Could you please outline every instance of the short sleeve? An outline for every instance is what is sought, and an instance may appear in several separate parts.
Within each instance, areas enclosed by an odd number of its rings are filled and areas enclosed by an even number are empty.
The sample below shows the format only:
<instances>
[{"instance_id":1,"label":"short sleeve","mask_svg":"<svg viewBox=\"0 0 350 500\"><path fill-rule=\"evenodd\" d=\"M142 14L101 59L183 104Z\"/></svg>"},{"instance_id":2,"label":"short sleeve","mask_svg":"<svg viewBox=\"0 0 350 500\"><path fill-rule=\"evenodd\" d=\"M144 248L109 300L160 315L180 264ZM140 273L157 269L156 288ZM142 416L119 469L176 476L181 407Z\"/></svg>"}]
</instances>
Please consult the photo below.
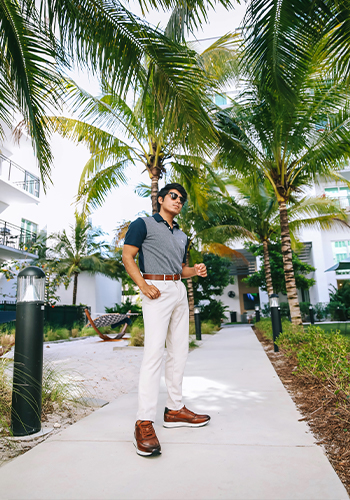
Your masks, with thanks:
<instances>
[{"instance_id":1,"label":"short sleeve","mask_svg":"<svg viewBox=\"0 0 350 500\"><path fill-rule=\"evenodd\" d=\"M183 261L183 265L184 263L186 266L187 260L187 255L189 243L189 240L187 236L187 241L186 245L185 250Z\"/></svg>"},{"instance_id":2,"label":"short sleeve","mask_svg":"<svg viewBox=\"0 0 350 500\"><path fill-rule=\"evenodd\" d=\"M124 244L134 246L140 249L145 238L146 238L147 232L146 224L142 218L138 218L130 224L127 232L125 237Z\"/></svg>"}]
</instances>

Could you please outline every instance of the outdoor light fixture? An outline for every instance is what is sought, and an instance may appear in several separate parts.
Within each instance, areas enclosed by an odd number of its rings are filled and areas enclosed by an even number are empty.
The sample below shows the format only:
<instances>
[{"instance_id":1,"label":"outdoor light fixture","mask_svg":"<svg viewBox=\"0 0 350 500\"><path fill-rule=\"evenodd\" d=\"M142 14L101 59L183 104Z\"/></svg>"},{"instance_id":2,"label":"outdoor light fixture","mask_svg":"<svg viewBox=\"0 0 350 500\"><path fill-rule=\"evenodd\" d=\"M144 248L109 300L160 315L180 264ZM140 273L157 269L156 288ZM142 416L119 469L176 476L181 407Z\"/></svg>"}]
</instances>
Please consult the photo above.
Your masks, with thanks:
<instances>
[{"instance_id":1,"label":"outdoor light fixture","mask_svg":"<svg viewBox=\"0 0 350 500\"><path fill-rule=\"evenodd\" d=\"M31 266L21 271L18 275L17 288L16 327L14 363L11 421L11 427L14 436L23 436L33 434L41 430L41 408L42 386L43 351L44 302L45 294L45 273L39 267Z\"/></svg>"},{"instance_id":2,"label":"outdoor light fixture","mask_svg":"<svg viewBox=\"0 0 350 500\"><path fill-rule=\"evenodd\" d=\"M277 294L273 294L269 296L270 307L279 307L279 303L278 296Z\"/></svg>"},{"instance_id":3,"label":"outdoor light fixture","mask_svg":"<svg viewBox=\"0 0 350 500\"><path fill-rule=\"evenodd\" d=\"M35 302L37 301L44 302L45 298L45 273L41 269L37 267L31 266L20 272L18 276L17 289L17 303L26 302Z\"/></svg>"},{"instance_id":4,"label":"outdoor light fixture","mask_svg":"<svg viewBox=\"0 0 350 500\"><path fill-rule=\"evenodd\" d=\"M313 324L315 323L315 319L313 307L310 303L309 310L310 323Z\"/></svg>"},{"instance_id":5,"label":"outdoor light fixture","mask_svg":"<svg viewBox=\"0 0 350 500\"><path fill-rule=\"evenodd\" d=\"M274 353L279 351L276 341L276 340L281 332L282 333L281 319L279 306L278 295L276 294L271 294L269 298L270 306L271 318L273 334L274 349Z\"/></svg>"},{"instance_id":6,"label":"outdoor light fixture","mask_svg":"<svg viewBox=\"0 0 350 500\"><path fill-rule=\"evenodd\" d=\"M255 318L256 322L259 322L260 320L260 310L259 305L255 305Z\"/></svg>"},{"instance_id":7,"label":"outdoor light fixture","mask_svg":"<svg viewBox=\"0 0 350 500\"><path fill-rule=\"evenodd\" d=\"M200 340L202 339L201 334L201 327L200 312L200 308L199 306L195 306L194 309L195 327L196 336L196 340Z\"/></svg>"}]
</instances>

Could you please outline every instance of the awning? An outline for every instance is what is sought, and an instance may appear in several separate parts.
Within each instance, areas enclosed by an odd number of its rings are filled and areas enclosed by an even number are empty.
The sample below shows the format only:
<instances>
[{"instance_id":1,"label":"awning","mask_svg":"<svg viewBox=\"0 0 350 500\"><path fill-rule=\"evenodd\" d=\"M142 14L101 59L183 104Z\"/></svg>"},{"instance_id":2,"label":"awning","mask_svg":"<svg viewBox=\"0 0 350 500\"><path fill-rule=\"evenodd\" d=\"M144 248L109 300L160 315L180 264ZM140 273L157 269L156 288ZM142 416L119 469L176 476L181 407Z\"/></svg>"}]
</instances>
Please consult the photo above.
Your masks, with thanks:
<instances>
[{"instance_id":1,"label":"awning","mask_svg":"<svg viewBox=\"0 0 350 500\"><path fill-rule=\"evenodd\" d=\"M329 268L330 269L325 270L325 272L331 271L335 271L350 270L350 258L348 258L341 261Z\"/></svg>"}]
</instances>

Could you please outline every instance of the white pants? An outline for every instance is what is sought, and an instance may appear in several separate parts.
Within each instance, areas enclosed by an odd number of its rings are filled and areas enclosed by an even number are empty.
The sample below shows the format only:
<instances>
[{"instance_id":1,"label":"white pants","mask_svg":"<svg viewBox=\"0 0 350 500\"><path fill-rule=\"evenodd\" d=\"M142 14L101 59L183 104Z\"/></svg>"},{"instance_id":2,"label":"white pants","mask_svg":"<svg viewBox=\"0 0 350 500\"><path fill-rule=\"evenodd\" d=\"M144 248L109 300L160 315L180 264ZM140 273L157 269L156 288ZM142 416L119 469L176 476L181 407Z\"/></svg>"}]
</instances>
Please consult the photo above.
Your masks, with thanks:
<instances>
[{"instance_id":1,"label":"white pants","mask_svg":"<svg viewBox=\"0 0 350 500\"><path fill-rule=\"evenodd\" d=\"M180 280L174 281L146 280L148 284L153 284L160 290L161 296L156 299L150 299L142 294L142 305L145 330L144 354L140 372L137 420L155 421L163 356L166 341L167 353L165 368L165 378L168 395L166 406L170 409L177 410L182 407L182 381L188 353L189 333L189 313L186 286Z\"/></svg>"}]
</instances>

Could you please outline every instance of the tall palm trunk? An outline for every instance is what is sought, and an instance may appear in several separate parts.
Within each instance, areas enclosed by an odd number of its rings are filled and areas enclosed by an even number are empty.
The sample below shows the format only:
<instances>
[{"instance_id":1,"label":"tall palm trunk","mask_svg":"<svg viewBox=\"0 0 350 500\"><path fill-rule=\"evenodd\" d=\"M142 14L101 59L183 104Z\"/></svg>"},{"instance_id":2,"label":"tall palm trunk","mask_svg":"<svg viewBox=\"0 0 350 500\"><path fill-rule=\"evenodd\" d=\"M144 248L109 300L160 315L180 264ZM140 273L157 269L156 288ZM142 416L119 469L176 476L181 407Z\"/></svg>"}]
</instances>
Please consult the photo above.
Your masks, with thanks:
<instances>
[{"instance_id":1,"label":"tall palm trunk","mask_svg":"<svg viewBox=\"0 0 350 500\"><path fill-rule=\"evenodd\" d=\"M158 212L157 203L158 184L159 178L159 172L158 175L152 173L151 182L151 191L152 211L152 215L153 215ZM152 169L155 170L157 169Z\"/></svg>"},{"instance_id":2,"label":"tall palm trunk","mask_svg":"<svg viewBox=\"0 0 350 500\"><path fill-rule=\"evenodd\" d=\"M265 239L263 242L263 251L264 265L265 271L266 283L268 295L269 296L274 293L273 290L273 285L272 280L270 263L268 247L268 243Z\"/></svg>"},{"instance_id":3,"label":"tall palm trunk","mask_svg":"<svg viewBox=\"0 0 350 500\"><path fill-rule=\"evenodd\" d=\"M302 323L301 315L298 297L292 260L292 252L287 209L285 201L279 201L280 220L281 230L282 254L283 258L286 287L292 322L294 324L301 325Z\"/></svg>"},{"instance_id":4,"label":"tall palm trunk","mask_svg":"<svg viewBox=\"0 0 350 500\"><path fill-rule=\"evenodd\" d=\"M76 305L77 293L78 275L80 273L75 272L74 275L73 293L73 305Z\"/></svg>"},{"instance_id":5,"label":"tall palm trunk","mask_svg":"<svg viewBox=\"0 0 350 500\"><path fill-rule=\"evenodd\" d=\"M188 300L189 304L189 321L193 323L194 323L195 320L194 315L194 301L193 282L191 277L187 279ZM189 253L188 251L186 258L186 266L190 267L189 266Z\"/></svg>"}]
</instances>

